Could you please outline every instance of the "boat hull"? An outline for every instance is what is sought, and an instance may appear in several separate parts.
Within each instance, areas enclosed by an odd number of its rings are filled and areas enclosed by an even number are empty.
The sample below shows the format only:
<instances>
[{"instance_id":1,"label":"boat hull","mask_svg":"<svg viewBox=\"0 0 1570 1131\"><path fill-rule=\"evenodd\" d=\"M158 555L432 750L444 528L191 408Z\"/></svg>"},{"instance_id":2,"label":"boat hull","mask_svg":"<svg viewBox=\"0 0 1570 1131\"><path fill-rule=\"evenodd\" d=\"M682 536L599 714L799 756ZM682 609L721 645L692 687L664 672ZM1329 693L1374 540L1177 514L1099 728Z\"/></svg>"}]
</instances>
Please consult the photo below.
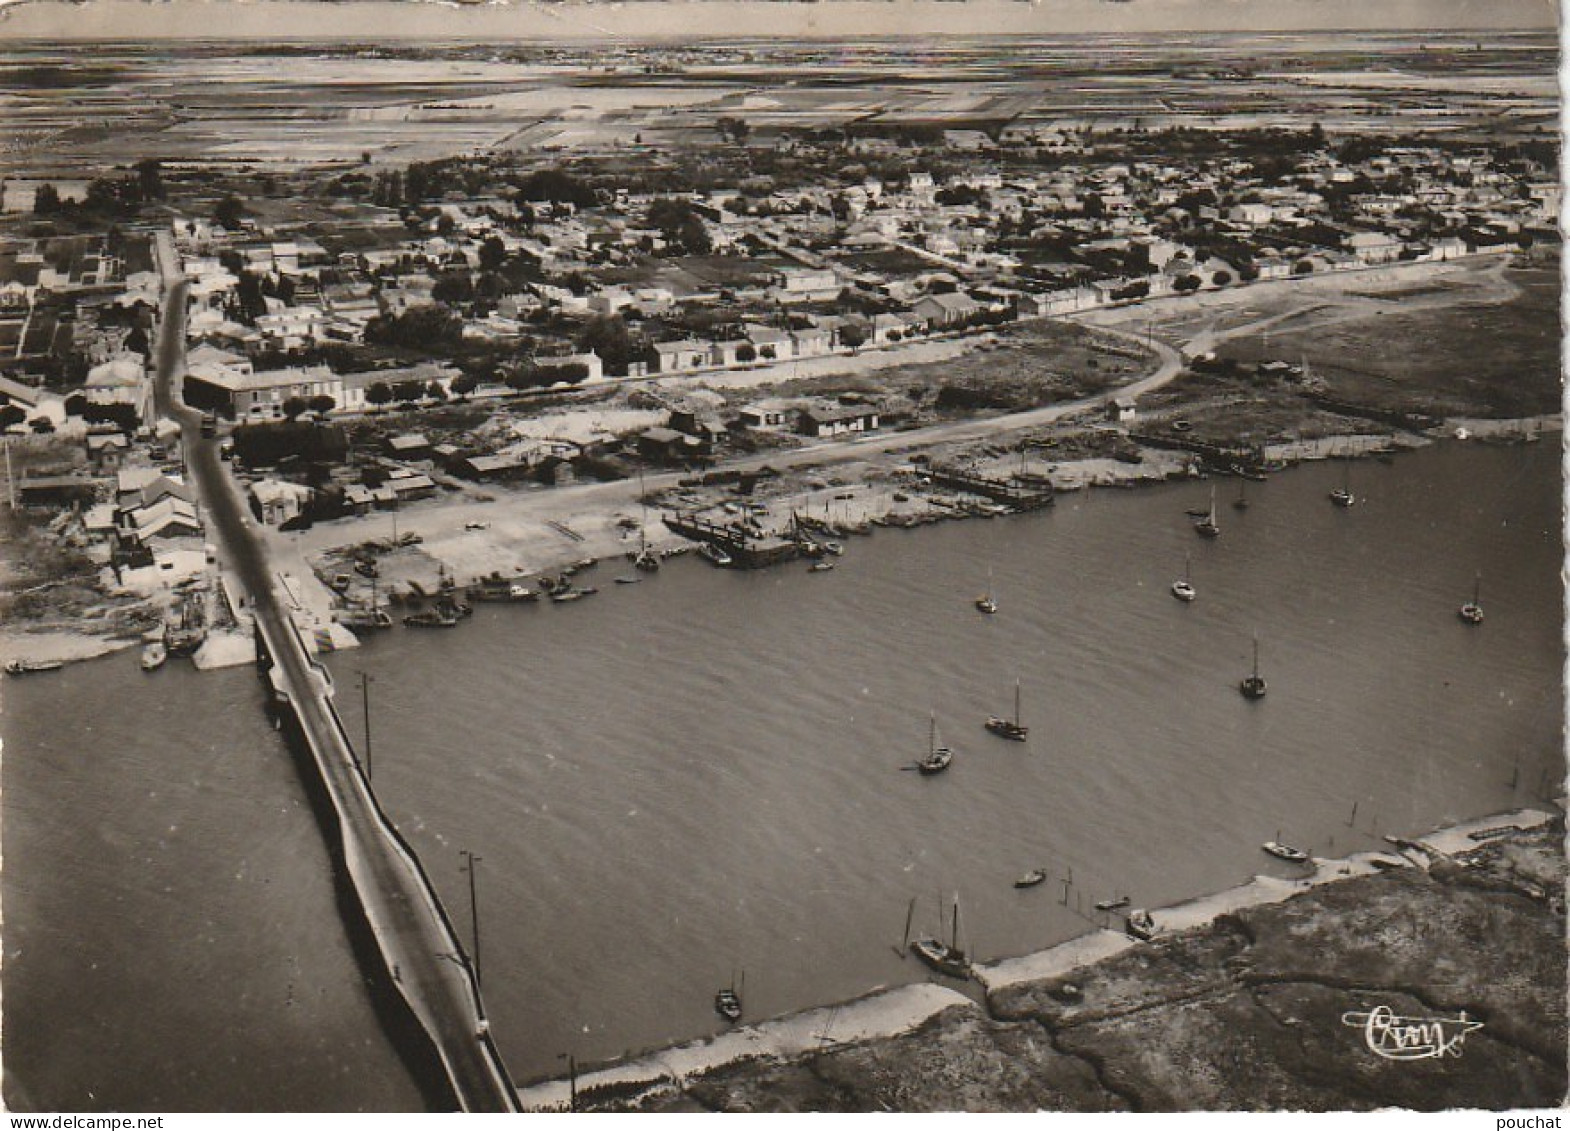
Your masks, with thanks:
<instances>
[{"instance_id":1,"label":"boat hull","mask_svg":"<svg viewBox=\"0 0 1570 1131\"><path fill-rule=\"evenodd\" d=\"M958 979L968 979L970 975L970 964L963 952L933 939L917 939L910 944L910 949L929 967L940 974Z\"/></svg>"}]
</instances>

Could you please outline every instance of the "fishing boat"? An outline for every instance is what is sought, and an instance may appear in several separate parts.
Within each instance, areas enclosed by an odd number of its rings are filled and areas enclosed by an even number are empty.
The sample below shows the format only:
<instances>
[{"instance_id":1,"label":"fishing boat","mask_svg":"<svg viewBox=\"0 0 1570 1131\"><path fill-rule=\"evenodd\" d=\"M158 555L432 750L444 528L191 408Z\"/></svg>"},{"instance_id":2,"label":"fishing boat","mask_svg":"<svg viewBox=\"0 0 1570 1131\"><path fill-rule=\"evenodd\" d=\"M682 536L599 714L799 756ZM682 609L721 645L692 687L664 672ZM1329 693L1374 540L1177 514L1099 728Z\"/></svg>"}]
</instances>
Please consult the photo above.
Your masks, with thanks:
<instances>
[{"instance_id":1,"label":"fishing boat","mask_svg":"<svg viewBox=\"0 0 1570 1131\"><path fill-rule=\"evenodd\" d=\"M992 571L989 566L987 592L975 600L975 607L984 614L995 614L999 609L993 592Z\"/></svg>"},{"instance_id":2,"label":"fishing boat","mask_svg":"<svg viewBox=\"0 0 1570 1131\"><path fill-rule=\"evenodd\" d=\"M1258 650L1258 641L1256 636L1253 643L1253 668L1251 674L1240 681L1239 688L1240 692L1245 698L1258 699L1265 696L1267 689L1267 683L1259 673Z\"/></svg>"},{"instance_id":3,"label":"fishing boat","mask_svg":"<svg viewBox=\"0 0 1570 1131\"><path fill-rule=\"evenodd\" d=\"M1047 878L1047 871L1040 869L1033 869L1018 877L1014 882L1014 888L1026 888L1036 886L1044 882Z\"/></svg>"},{"instance_id":4,"label":"fishing boat","mask_svg":"<svg viewBox=\"0 0 1570 1131\"><path fill-rule=\"evenodd\" d=\"M642 578L635 576L620 576L614 579L616 584L625 585L631 585L641 583Z\"/></svg>"},{"instance_id":5,"label":"fishing boat","mask_svg":"<svg viewBox=\"0 0 1570 1131\"><path fill-rule=\"evenodd\" d=\"M167 647L160 641L153 641L144 645L141 653L140 662L142 670L150 672L156 670L164 665L168 656Z\"/></svg>"},{"instance_id":6,"label":"fishing boat","mask_svg":"<svg viewBox=\"0 0 1570 1131\"><path fill-rule=\"evenodd\" d=\"M17 659L6 662L5 669L7 673L14 676L47 672L59 670L64 667L64 662L59 660L49 661L33 661Z\"/></svg>"},{"instance_id":7,"label":"fishing boat","mask_svg":"<svg viewBox=\"0 0 1570 1131\"><path fill-rule=\"evenodd\" d=\"M1128 913L1125 923L1126 932L1134 938L1143 941L1149 941L1159 930L1149 910L1137 909Z\"/></svg>"},{"instance_id":8,"label":"fishing boat","mask_svg":"<svg viewBox=\"0 0 1570 1131\"><path fill-rule=\"evenodd\" d=\"M1096 910L1101 911L1111 911L1120 909L1129 905L1131 901L1130 896L1122 895L1111 899L1099 901L1094 905Z\"/></svg>"},{"instance_id":9,"label":"fishing boat","mask_svg":"<svg viewBox=\"0 0 1570 1131\"><path fill-rule=\"evenodd\" d=\"M1028 727L1022 724L1020 710L1020 682L1016 678L1015 697L1015 707L1013 719L990 716L984 726L989 732L1014 741L1025 741L1028 735Z\"/></svg>"},{"instance_id":10,"label":"fishing boat","mask_svg":"<svg viewBox=\"0 0 1570 1131\"><path fill-rule=\"evenodd\" d=\"M1172 582L1171 591L1173 596L1183 602L1191 602L1197 597L1197 591L1191 581L1191 555L1185 555L1185 572L1183 578Z\"/></svg>"},{"instance_id":11,"label":"fishing boat","mask_svg":"<svg viewBox=\"0 0 1570 1131\"><path fill-rule=\"evenodd\" d=\"M815 562L808 567L808 572L818 573L830 571L835 568L833 563L826 560L820 560Z\"/></svg>"},{"instance_id":12,"label":"fishing boat","mask_svg":"<svg viewBox=\"0 0 1570 1131\"><path fill-rule=\"evenodd\" d=\"M1216 518L1216 503L1215 488L1211 487L1210 504L1203 518L1198 519L1194 525L1194 529L1200 536L1210 538L1218 537L1221 531Z\"/></svg>"},{"instance_id":13,"label":"fishing boat","mask_svg":"<svg viewBox=\"0 0 1570 1131\"><path fill-rule=\"evenodd\" d=\"M949 747L938 745L937 731L934 712L930 722L929 735L929 750L926 756L919 760L916 765L922 775L933 775L945 771L952 761L953 753Z\"/></svg>"},{"instance_id":14,"label":"fishing boat","mask_svg":"<svg viewBox=\"0 0 1570 1131\"><path fill-rule=\"evenodd\" d=\"M1484 615L1480 602L1480 575L1474 575L1474 589L1472 600L1460 607L1458 614L1461 619L1468 624L1477 625L1483 623Z\"/></svg>"},{"instance_id":15,"label":"fishing boat","mask_svg":"<svg viewBox=\"0 0 1570 1131\"><path fill-rule=\"evenodd\" d=\"M717 991L714 998L714 1007L717 1013L727 1021L733 1023L739 1020L742 1014L742 1006L741 997L733 981L730 987Z\"/></svg>"},{"instance_id":16,"label":"fishing boat","mask_svg":"<svg viewBox=\"0 0 1570 1131\"><path fill-rule=\"evenodd\" d=\"M1276 840L1272 840L1261 845L1262 850L1268 854L1286 861L1296 863L1306 863L1309 859L1308 854L1304 851Z\"/></svg>"},{"instance_id":17,"label":"fishing boat","mask_svg":"<svg viewBox=\"0 0 1570 1131\"><path fill-rule=\"evenodd\" d=\"M715 565L721 567L730 567L733 563L733 559L727 552L716 543L710 542L705 542L700 545L698 554Z\"/></svg>"},{"instance_id":18,"label":"fishing boat","mask_svg":"<svg viewBox=\"0 0 1570 1131\"><path fill-rule=\"evenodd\" d=\"M1329 493L1329 497L1333 504L1342 508L1348 508L1354 505L1356 499L1350 489L1350 459L1348 458L1344 468L1342 485L1334 489Z\"/></svg>"},{"instance_id":19,"label":"fishing boat","mask_svg":"<svg viewBox=\"0 0 1570 1131\"><path fill-rule=\"evenodd\" d=\"M435 610L419 612L405 616L403 620L404 626L417 628L434 627L448 628L455 627L458 623L458 618L455 612L448 609L439 608Z\"/></svg>"},{"instance_id":20,"label":"fishing boat","mask_svg":"<svg viewBox=\"0 0 1570 1131\"><path fill-rule=\"evenodd\" d=\"M970 975L970 962L964 950L958 946L959 910L957 898L953 907L951 937L948 943L936 938L927 937L916 939L909 944L912 952L936 972L953 978L968 979Z\"/></svg>"}]
</instances>

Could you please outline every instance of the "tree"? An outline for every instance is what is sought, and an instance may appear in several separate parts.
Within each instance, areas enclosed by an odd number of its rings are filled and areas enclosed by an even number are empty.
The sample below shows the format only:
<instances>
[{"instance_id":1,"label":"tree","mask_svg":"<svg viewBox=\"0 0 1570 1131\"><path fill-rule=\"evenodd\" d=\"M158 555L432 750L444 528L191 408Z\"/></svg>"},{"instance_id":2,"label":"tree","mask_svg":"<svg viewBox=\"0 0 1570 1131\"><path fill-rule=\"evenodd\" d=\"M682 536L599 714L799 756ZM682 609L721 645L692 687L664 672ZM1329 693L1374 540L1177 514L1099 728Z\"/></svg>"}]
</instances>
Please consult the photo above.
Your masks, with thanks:
<instances>
[{"instance_id":1,"label":"tree","mask_svg":"<svg viewBox=\"0 0 1570 1131\"><path fill-rule=\"evenodd\" d=\"M1201 285L1201 280L1199 276L1192 274L1185 274L1174 281L1174 288L1181 293L1188 293L1197 290Z\"/></svg>"},{"instance_id":2,"label":"tree","mask_svg":"<svg viewBox=\"0 0 1570 1131\"><path fill-rule=\"evenodd\" d=\"M861 325L854 323L845 323L839 327L838 333L839 343L844 347L855 350L866 342L866 331Z\"/></svg>"},{"instance_id":3,"label":"tree","mask_svg":"<svg viewBox=\"0 0 1570 1131\"><path fill-rule=\"evenodd\" d=\"M308 406L311 411L320 415L325 415L333 411L336 407L336 400L331 395L319 394L309 398Z\"/></svg>"},{"instance_id":4,"label":"tree","mask_svg":"<svg viewBox=\"0 0 1570 1131\"><path fill-rule=\"evenodd\" d=\"M479 379L474 373L464 372L452 380L450 387L453 394L461 399L467 397L477 389L480 383Z\"/></svg>"},{"instance_id":5,"label":"tree","mask_svg":"<svg viewBox=\"0 0 1570 1131\"><path fill-rule=\"evenodd\" d=\"M1305 258L1300 260L1293 266L1293 275L1306 275L1314 272L1314 263L1309 259Z\"/></svg>"},{"instance_id":6,"label":"tree","mask_svg":"<svg viewBox=\"0 0 1570 1131\"><path fill-rule=\"evenodd\" d=\"M1224 270L1217 270L1212 277L1212 284L1218 287L1223 287L1227 285L1232 281L1232 277L1230 273Z\"/></svg>"},{"instance_id":7,"label":"tree","mask_svg":"<svg viewBox=\"0 0 1570 1131\"><path fill-rule=\"evenodd\" d=\"M499 237L492 235L484 240L479 249L479 264L482 271L489 272L495 272L499 270L506 259L506 249L504 243Z\"/></svg>"},{"instance_id":8,"label":"tree","mask_svg":"<svg viewBox=\"0 0 1570 1131\"><path fill-rule=\"evenodd\" d=\"M402 403L410 404L419 400L425 394L425 387L423 383L417 380L410 379L397 382L393 385L392 390L394 397Z\"/></svg>"},{"instance_id":9,"label":"tree","mask_svg":"<svg viewBox=\"0 0 1570 1131\"><path fill-rule=\"evenodd\" d=\"M306 398L299 396L292 396L285 399L281 407L286 419L293 421L310 407Z\"/></svg>"},{"instance_id":10,"label":"tree","mask_svg":"<svg viewBox=\"0 0 1570 1131\"><path fill-rule=\"evenodd\" d=\"M154 157L137 162L133 167L138 177L142 197L147 200L164 199L165 192L161 177L161 162Z\"/></svg>"},{"instance_id":11,"label":"tree","mask_svg":"<svg viewBox=\"0 0 1570 1131\"><path fill-rule=\"evenodd\" d=\"M15 425L23 423L26 419L26 412L19 406L12 404L6 404L0 407L0 430L7 429Z\"/></svg>"},{"instance_id":12,"label":"tree","mask_svg":"<svg viewBox=\"0 0 1570 1131\"><path fill-rule=\"evenodd\" d=\"M366 401L374 406L383 406L391 402L393 398L392 389L384 382L373 382L366 390Z\"/></svg>"},{"instance_id":13,"label":"tree","mask_svg":"<svg viewBox=\"0 0 1570 1131\"><path fill-rule=\"evenodd\" d=\"M749 342L738 347L736 351L736 357L739 362L745 363L749 363L757 359L757 351Z\"/></svg>"},{"instance_id":14,"label":"tree","mask_svg":"<svg viewBox=\"0 0 1570 1131\"><path fill-rule=\"evenodd\" d=\"M425 391L425 395L429 398L435 401L445 401L448 396L447 392L440 382L433 380L426 385Z\"/></svg>"},{"instance_id":15,"label":"tree","mask_svg":"<svg viewBox=\"0 0 1570 1131\"><path fill-rule=\"evenodd\" d=\"M471 301L474 296L474 284L466 269L445 272L435 283L432 290L432 297L438 301L450 305L465 303Z\"/></svg>"},{"instance_id":16,"label":"tree","mask_svg":"<svg viewBox=\"0 0 1570 1131\"><path fill-rule=\"evenodd\" d=\"M634 351L630 333L622 316L618 314L596 316L588 322L578 340L578 348L583 351L592 351L600 357L606 373L613 376L625 376Z\"/></svg>"},{"instance_id":17,"label":"tree","mask_svg":"<svg viewBox=\"0 0 1570 1131\"><path fill-rule=\"evenodd\" d=\"M226 229L238 229L241 225L241 218L245 211L244 202L237 196L233 194L227 194L215 205L214 218L217 223Z\"/></svg>"},{"instance_id":18,"label":"tree","mask_svg":"<svg viewBox=\"0 0 1570 1131\"><path fill-rule=\"evenodd\" d=\"M62 210L62 202L57 189L52 182L45 182L36 189L34 201L34 215L45 216L55 215Z\"/></svg>"}]
</instances>

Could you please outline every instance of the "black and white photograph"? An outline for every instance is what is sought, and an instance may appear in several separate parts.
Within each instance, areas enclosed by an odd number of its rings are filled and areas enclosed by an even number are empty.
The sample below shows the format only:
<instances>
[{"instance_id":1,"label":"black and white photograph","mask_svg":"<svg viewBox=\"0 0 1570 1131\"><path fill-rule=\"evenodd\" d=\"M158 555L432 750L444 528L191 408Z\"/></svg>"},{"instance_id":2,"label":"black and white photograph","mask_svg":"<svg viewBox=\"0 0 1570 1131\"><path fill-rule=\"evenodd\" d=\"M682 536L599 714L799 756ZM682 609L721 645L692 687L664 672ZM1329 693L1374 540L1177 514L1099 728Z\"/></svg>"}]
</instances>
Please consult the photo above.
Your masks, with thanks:
<instances>
[{"instance_id":1,"label":"black and white photograph","mask_svg":"<svg viewBox=\"0 0 1570 1131\"><path fill-rule=\"evenodd\" d=\"M1484 1112L1471 1127L1554 1127L1567 1099L1561 12L1554 0L0 0L0 1106L11 1115L142 1113L145 1129L185 1113L889 1113Z\"/></svg>"}]
</instances>

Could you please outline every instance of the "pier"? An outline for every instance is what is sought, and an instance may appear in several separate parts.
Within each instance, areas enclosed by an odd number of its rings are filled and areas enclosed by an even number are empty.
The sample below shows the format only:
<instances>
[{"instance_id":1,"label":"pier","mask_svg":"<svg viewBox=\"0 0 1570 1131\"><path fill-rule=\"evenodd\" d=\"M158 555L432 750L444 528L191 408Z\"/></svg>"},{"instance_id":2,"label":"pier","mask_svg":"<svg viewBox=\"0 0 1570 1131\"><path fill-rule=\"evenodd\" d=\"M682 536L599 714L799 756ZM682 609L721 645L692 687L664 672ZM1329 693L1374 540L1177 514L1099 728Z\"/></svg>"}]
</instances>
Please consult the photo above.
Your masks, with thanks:
<instances>
[{"instance_id":1,"label":"pier","mask_svg":"<svg viewBox=\"0 0 1570 1131\"><path fill-rule=\"evenodd\" d=\"M764 535L760 536L736 524L718 523L704 519L694 514L684 514L672 512L662 516L666 526L674 532L692 540L716 545L733 558L736 564L744 568L760 568L793 559L800 552L797 543L777 536Z\"/></svg>"},{"instance_id":2,"label":"pier","mask_svg":"<svg viewBox=\"0 0 1570 1131\"><path fill-rule=\"evenodd\" d=\"M158 249L166 286L158 346L157 402L163 414L180 422L187 466L193 473L215 539L224 549L226 561L249 594L255 619L257 659L271 688L270 708L276 722L309 755L324 793L337 822L337 847L387 974L418 1023L443 1067L457 1106L466 1111L518 1111L517 1094L489 1032L474 968L417 857L381 810L334 707L331 674L311 657L273 586L265 548L252 530L245 510L219 459L217 441L200 436L201 415L181 404L171 385L184 360L185 284L178 276L177 258L166 233L160 235Z\"/></svg>"},{"instance_id":3,"label":"pier","mask_svg":"<svg viewBox=\"0 0 1570 1131\"><path fill-rule=\"evenodd\" d=\"M1054 496L1050 483L1038 477L1028 478L1021 476L1006 478L993 478L947 465L931 465L927 472L933 484L966 492L1024 511L1041 508L1053 504Z\"/></svg>"}]
</instances>

